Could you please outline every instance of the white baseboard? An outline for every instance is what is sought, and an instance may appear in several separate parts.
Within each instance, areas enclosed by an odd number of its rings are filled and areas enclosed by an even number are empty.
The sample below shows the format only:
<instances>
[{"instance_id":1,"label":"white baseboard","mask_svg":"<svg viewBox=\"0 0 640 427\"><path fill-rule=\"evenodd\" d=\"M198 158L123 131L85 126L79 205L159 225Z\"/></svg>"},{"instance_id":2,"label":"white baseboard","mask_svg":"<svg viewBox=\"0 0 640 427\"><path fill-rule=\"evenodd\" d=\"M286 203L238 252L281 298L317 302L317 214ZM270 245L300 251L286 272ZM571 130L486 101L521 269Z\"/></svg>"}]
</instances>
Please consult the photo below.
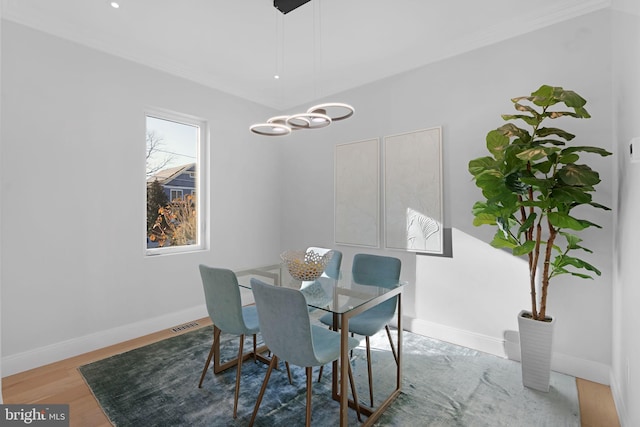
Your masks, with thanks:
<instances>
[{"instance_id":1,"label":"white baseboard","mask_svg":"<svg viewBox=\"0 0 640 427\"><path fill-rule=\"evenodd\" d=\"M2 375L7 376L55 362L139 337L208 316L205 305L192 308L184 310L99 332L30 350L25 352L2 357Z\"/></svg>"},{"instance_id":2,"label":"white baseboard","mask_svg":"<svg viewBox=\"0 0 640 427\"><path fill-rule=\"evenodd\" d=\"M449 326L414 318L403 317L403 328L412 332L450 343L470 348L504 358L508 358L505 349L505 340L451 327Z\"/></svg>"},{"instance_id":3,"label":"white baseboard","mask_svg":"<svg viewBox=\"0 0 640 427\"><path fill-rule=\"evenodd\" d=\"M611 391L618 416L620 424L620 426L626 426L630 425L628 422L627 409L625 405L620 386L614 375L612 369L610 384Z\"/></svg>"},{"instance_id":4,"label":"white baseboard","mask_svg":"<svg viewBox=\"0 0 640 427\"><path fill-rule=\"evenodd\" d=\"M509 359L519 361L520 350L516 335L514 340L507 340L475 333L470 331L457 329L449 326L414 318L403 317L403 328L418 334L428 336L443 341L448 342ZM552 356L552 370L558 372L573 376L608 385L610 381L611 368L609 365L555 352Z\"/></svg>"}]
</instances>

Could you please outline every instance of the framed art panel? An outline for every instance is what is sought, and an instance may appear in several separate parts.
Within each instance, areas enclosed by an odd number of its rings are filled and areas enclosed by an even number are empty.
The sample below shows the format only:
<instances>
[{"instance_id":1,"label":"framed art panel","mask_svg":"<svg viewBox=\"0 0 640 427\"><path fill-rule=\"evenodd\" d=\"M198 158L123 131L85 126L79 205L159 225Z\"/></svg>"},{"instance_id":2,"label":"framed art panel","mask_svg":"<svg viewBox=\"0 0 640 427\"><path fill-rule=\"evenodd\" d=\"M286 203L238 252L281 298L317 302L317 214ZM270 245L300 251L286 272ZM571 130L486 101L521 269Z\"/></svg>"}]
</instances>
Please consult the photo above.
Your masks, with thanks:
<instances>
[{"instance_id":1,"label":"framed art panel","mask_svg":"<svg viewBox=\"0 0 640 427\"><path fill-rule=\"evenodd\" d=\"M442 128L437 127L403 134L384 137L384 205L385 227L385 248L421 252L443 254L443 224L441 134Z\"/></svg>"},{"instance_id":2,"label":"framed art panel","mask_svg":"<svg viewBox=\"0 0 640 427\"><path fill-rule=\"evenodd\" d=\"M337 145L335 149L335 163L334 167L335 179L335 206L335 243L339 244L372 247L378 247L380 223L379 218L379 185L380 181L379 154L379 138Z\"/></svg>"}]
</instances>

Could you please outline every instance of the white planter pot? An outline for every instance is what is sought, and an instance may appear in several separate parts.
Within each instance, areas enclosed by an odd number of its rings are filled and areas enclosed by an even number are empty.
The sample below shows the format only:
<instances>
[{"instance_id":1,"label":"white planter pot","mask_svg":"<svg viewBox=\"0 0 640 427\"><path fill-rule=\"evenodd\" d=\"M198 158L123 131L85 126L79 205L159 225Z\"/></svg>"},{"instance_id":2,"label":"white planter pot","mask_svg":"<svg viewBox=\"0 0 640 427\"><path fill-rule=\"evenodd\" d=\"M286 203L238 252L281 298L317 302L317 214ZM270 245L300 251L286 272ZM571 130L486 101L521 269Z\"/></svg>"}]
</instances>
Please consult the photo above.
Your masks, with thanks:
<instances>
[{"instance_id":1,"label":"white planter pot","mask_svg":"<svg viewBox=\"0 0 640 427\"><path fill-rule=\"evenodd\" d=\"M519 313L518 318L520 342L521 354L522 376L524 386L537 390L545 392L549 391L553 334L555 319L551 318L551 321L538 321L522 316L526 313L531 313L523 310Z\"/></svg>"}]
</instances>

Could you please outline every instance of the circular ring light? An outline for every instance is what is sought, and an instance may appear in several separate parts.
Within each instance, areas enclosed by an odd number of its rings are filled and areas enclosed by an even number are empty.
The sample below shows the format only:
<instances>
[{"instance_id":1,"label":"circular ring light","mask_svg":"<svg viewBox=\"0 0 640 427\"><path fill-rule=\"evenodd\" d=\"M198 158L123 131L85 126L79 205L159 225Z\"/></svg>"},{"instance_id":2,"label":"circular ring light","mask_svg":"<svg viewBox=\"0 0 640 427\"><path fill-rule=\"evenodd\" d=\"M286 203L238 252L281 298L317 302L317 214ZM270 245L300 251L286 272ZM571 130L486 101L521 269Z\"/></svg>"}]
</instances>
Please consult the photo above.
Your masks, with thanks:
<instances>
[{"instance_id":1,"label":"circular ring light","mask_svg":"<svg viewBox=\"0 0 640 427\"><path fill-rule=\"evenodd\" d=\"M332 123L332 118L324 114L307 112L307 113L294 114L294 115L288 117L286 121L287 125L293 128L314 129L322 128L328 126Z\"/></svg>"},{"instance_id":2,"label":"circular ring light","mask_svg":"<svg viewBox=\"0 0 640 427\"><path fill-rule=\"evenodd\" d=\"M300 123L304 126L296 127L292 127L291 125L287 124L286 120L290 117L286 115L281 115L283 116L277 116L269 118L266 122L266 123L270 124L274 124L289 127L292 131L296 131L303 128L308 127L305 123Z\"/></svg>"},{"instance_id":3,"label":"circular ring light","mask_svg":"<svg viewBox=\"0 0 640 427\"><path fill-rule=\"evenodd\" d=\"M289 116L283 115L281 116L277 116L269 118L266 122L266 123L273 124L277 124L286 126L286 120L287 120Z\"/></svg>"},{"instance_id":4,"label":"circular ring light","mask_svg":"<svg viewBox=\"0 0 640 427\"><path fill-rule=\"evenodd\" d=\"M288 126L283 124L275 123L261 123L250 126L250 131L257 134L267 136L284 136L290 134L292 129Z\"/></svg>"},{"instance_id":5,"label":"circular ring light","mask_svg":"<svg viewBox=\"0 0 640 427\"><path fill-rule=\"evenodd\" d=\"M332 121L337 121L345 119L351 117L354 113L354 108L348 104L340 103L324 103L311 107L306 113L318 113L326 115L330 117Z\"/></svg>"}]
</instances>

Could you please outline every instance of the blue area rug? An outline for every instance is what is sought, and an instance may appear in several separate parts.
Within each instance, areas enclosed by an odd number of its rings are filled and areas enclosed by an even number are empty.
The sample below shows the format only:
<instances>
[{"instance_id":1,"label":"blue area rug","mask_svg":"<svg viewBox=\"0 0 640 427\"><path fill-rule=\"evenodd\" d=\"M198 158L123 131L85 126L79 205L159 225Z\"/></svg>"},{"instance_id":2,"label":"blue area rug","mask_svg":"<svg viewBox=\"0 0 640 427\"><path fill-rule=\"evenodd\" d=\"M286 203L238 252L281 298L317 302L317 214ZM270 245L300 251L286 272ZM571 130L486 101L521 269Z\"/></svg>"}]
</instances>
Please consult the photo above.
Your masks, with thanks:
<instances>
[{"instance_id":1,"label":"blue area rug","mask_svg":"<svg viewBox=\"0 0 640 427\"><path fill-rule=\"evenodd\" d=\"M552 372L550 392L542 393L523 387L519 363L404 331L402 393L378 420L376 426L457 426L461 427L580 426L578 397L574 377ZM210 368L201 390L196 386L212 341L212 327L206 327L80 367L80 371L108 418L117 426L247 426L251 416L254 404L266 371L266 365L249 360L244 363L237 419L232 418L235 367L215 376ZM272 374L255 426L304 426L305 400L305 370L292 365L293 385L289 384L286 372L283 365ZM392 388L395 381L395 364L384 332L372 338L375 404L379 404ZM331 399L331 365L326 365L320 384L314 369L312 422L314 426L337 426L339 405ZM368 399L365 352L363 348L357 348L352 360L360 400L366 403ZM237 353L238 338L222 334L222 361L232 357ZM358 425L354 410L349 413L349 425ZM250 349L251 341L246 340L245 349Z\"/></svg>"}]
</instances>

